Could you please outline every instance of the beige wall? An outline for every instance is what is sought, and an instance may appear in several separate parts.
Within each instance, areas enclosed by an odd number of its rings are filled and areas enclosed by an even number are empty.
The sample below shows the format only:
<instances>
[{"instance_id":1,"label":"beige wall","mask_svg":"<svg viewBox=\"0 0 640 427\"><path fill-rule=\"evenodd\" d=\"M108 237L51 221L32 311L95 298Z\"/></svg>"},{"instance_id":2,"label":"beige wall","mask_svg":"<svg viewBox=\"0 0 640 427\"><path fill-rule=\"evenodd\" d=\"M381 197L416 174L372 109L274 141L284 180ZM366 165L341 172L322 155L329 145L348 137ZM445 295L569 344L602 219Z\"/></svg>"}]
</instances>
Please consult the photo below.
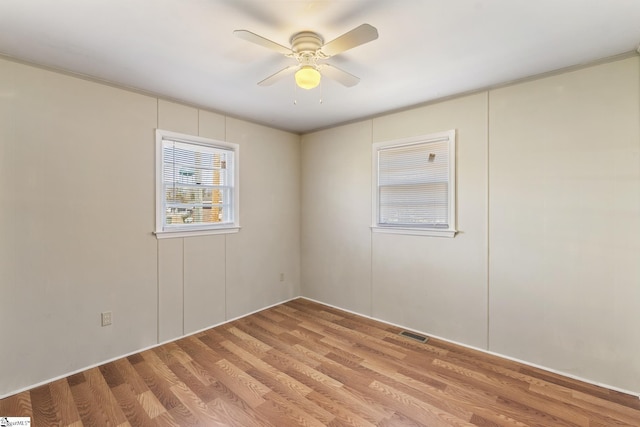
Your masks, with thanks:
<instances>
[{"instance_id":1,"label":"beige wall","mask_svg":"<svg viewBox=\"0 0 640 427\"><path fill-rule=\"evenodd\" d=\"M304 136L302 140L302 179L303 183L302 210L302 295L361 313L371 314L371 238L370 227L371 192L370 188L371 160L368 152L371 146L371 125L365 122L332 129Z\"/></svg>"},{"instance_id":2,"label":"beige wall","mask_svg":"<svg viewBox=\"0 0 640 427\"><path fill-rule=\"evenodd\" d=\"M189 333L300 294L367 315L640 394L640 335L636 334L640 297L640 62L634 57L329 129L301 137L199 109L0 59L0 340L0 395ZM152 234L155 216L154 129L158 128L240 143L241 171L241 231L236 234L157 240ZM456 238L371 234L371 143L454 128L458 131L458 229ZM100 328L100 311L113 311L114 325Z\"/></svg>"},{"instance_id":3,"label":"beige wall","mask_svg":"<svg viewBox=\"0 0 640 427\"><path fill-rule=\"evenodd\" d=\"M457 227L460 233L454 238L397 235L373 233L373 316L426 331L439 336L479 347L487 347L487 286L486 221L487 94L482 93L379 118L373 120L373 142L377 142L424 134L456 129L457 211Z\"/></svg>"},{"instance_id":4,"label":"beige wall","mask_svg":"<svg viewBox=\"0 0 640 427\"><path fill-rule=\"evenodd\" d=\"M305 296L466 344L640 394L640 335L636 332L640 310L640 59L634 57L430 105L302 136L303 222L302 292ZM450 129L458 130L457 165L458 234L455 239L370 233L371 143Z\"/></svg>"},{"instance_id":5,"label":"beige wall","mask_svg":"<svg viewBox=\"0 0 640 427\"><path fill-rule=\"evenodd\" d=\"M639 61L636 57L492 91L490 95L490 312L491 349L569 373L640 392L640 184L640 160Z\"/></svg>"},{"instance_id":6,"label":"beige wall","mask_svg":"<svg viewBox=\"0 0 640 427\"><path fill-rule=\"evenodd\" d=\"M148 96L0 59L0 344L0 396L215 324L300 294L300 163L299 136ZM153 235L155 216L155 128L165 129L240 143L241 230L238 234L157 240ZM113 326L100 327L101 311L113 311Z\"/></svg>"}]
</instances>

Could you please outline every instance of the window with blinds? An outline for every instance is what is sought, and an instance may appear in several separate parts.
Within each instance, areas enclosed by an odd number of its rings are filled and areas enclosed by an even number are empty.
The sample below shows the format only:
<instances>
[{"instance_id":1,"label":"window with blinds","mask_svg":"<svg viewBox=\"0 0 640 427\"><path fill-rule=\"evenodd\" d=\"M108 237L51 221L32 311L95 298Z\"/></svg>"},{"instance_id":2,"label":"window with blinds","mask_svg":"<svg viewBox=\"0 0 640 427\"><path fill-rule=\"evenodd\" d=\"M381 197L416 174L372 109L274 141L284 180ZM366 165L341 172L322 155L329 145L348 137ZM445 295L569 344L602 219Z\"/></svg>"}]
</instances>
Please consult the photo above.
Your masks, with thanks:
<instances>
[{"instance_id":1,"label":"window with blinds","mask_svg":"<svg viewBox=\"0 0 640 427\"><path fill-rule=\"evenodd\" d=\"M373 197L374 204L373 209L374 215L372 229L376 231L410 234L422 234L448 236L453 237L455 233L455 130L395 141L376 143L373 147L374 170Z\"/></svg>"},{"instance_id":2,"label":"window with blinds","mask_svg":"<svg viewBox=\"0 0 640 427\"><path fill-rule=\"evenodd\" d=\"M238 231L238 188L237 184L238 158L238 146L234 144L160 130L156 130L157 156L157 200L156 233L159 237L169 237L199 234L207 234Z\"/></svg>"}]
</instances>

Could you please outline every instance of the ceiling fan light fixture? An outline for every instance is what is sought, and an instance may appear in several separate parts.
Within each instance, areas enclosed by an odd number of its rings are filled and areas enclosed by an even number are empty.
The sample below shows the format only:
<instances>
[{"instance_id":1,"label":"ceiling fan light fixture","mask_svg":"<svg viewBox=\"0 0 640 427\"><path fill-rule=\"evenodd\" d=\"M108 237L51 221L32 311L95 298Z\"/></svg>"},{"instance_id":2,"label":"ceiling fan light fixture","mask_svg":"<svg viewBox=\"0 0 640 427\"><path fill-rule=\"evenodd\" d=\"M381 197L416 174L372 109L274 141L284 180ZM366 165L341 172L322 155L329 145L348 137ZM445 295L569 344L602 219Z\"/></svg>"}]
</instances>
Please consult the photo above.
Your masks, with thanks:
<instances>
[{"instance_id":1,"label":"ceiling fan light fixture","mask_svg":"<svg viewBox=\"0 0 640 427\"><path fill-rule=\"evenodd\" d=\"M321 75L314 67L309 65L305 65L300 68L295 74L295 80L297 85L301 88L309 90L314 88L318 86L321 79Z\"/></svg>"}]
</instances>

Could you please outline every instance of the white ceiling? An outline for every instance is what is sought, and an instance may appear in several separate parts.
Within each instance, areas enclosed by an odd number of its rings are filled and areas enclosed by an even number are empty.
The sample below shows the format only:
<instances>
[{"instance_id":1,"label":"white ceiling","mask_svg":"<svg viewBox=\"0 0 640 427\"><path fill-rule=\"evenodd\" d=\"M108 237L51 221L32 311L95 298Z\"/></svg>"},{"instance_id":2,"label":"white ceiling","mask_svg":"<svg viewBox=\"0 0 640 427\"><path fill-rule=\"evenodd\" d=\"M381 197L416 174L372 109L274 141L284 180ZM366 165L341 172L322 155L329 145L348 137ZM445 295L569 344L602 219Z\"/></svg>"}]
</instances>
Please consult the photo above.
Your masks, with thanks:
<instances>
[{"instance_id":1,"label":"white ceiling","mask_svg":"<svg viewBox=\"0 0 640 427\"><path fill-rule=\"evenodd\" d=\"M342 0L338 1L270 0L0 0L0 53L14 58L104 80L294 132L301 133L405 107L635 50L640 42L640 0ZM255 83L294 62L290 58L233 36L234 29L247 29L288 47L291 35L302 30L316 30L327 42L365 22L377 27L380 38L336 56L326 61L361 78L359 85L347 88L325 78L320 88L307 91L295 88L292 76L266 88Z\"/></svg>"}]
</instances>

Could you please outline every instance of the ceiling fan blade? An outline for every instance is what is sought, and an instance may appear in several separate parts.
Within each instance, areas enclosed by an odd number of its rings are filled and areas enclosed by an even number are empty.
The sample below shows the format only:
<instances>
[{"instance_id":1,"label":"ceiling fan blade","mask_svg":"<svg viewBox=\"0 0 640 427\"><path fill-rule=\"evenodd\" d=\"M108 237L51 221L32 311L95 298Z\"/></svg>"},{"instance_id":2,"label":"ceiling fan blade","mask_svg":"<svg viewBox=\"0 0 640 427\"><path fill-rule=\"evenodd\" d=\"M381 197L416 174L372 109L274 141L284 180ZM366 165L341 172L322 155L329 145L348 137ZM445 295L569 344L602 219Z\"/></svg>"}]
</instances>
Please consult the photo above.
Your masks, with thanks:
<instances>
[{"instance_id":1,"label":"ceiling fan blade","mask_svg":"<svg viewBox=\"0 0 640 427\"><path fill-rule=\"evenodd\" d=\"M297 65L292 65L281 70L277 72L266 78L258 83L259 86L269 86L275 83L285 77L291 74L300 67Z\"/></svg>"},{"instance_id":2,"label":"ceiling fan blade","mask_svg":"<svg viewBox=\"0 0 640 427\"><path fill-rule=\"evenodd\" d=\"M355 86L361 79L339 68L328 64L322 64L318 66L318 68L322 75L327 77L340 83L345 86L350 87Z\"/></svg>"},{"instance_id":3,"label":"ceiling fan blade","mask_svg":"<svg viewBox=\"0 0 640 427\"><path fill-rule=\"evenodd\" d=\"M378 32L376 28L368 24L363 24L348 32L325 44L320 50L328 57L336 55L347 50L374 40L378 38Z\"/></svg>"},{"instance_id":4,"label":"ceiling fan blade","mask_svg":"<svg viewBox=\"0 0 640 427\"><path fill-rule=\"evenodd\" d=\"M276 51L285 55L287 55L292 53L291 49L256 34L247 30L236 30L232 32L238 37L245 40L259 45Z\"/></svg>"}]
</instances>

